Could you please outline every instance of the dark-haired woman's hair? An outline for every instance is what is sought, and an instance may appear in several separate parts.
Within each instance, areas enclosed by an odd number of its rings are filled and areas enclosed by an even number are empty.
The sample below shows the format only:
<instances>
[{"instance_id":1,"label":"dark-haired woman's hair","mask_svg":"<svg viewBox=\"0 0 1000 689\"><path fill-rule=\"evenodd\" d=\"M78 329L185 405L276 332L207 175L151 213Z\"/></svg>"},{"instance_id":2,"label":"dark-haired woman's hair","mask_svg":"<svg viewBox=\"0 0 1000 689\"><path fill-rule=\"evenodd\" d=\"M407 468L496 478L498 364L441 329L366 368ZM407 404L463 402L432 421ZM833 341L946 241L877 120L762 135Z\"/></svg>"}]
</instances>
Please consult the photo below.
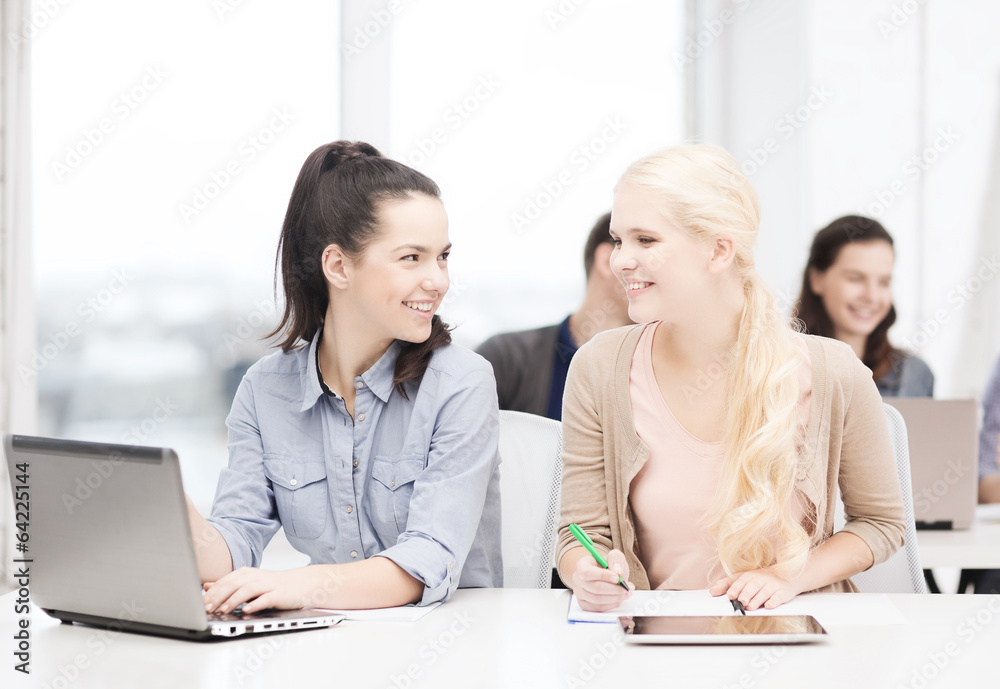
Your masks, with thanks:
<instances>
[{"instance_id":1,"label":"dark-haired woman's hair","mask_svg":"<svg viewBox=\"0 0 1000 689\"><path fill-rule=\"evenodd\" d=\"M813 240L807 264L804 271L801 291L794 315L801 321L807 333L831 338L835 337L833 324L820 296L812 291L810 277L812 269L822 274L834 264L842 248L849 243L860 242L884 241L893 246L892 237L878 221L864 216L851 216L839 217L817 233ZM891 345L887 333L896 320L896 310L891 304L889 312L868 337L865 344L863 363L872 370L876 380L885 375L896 360L902 353Z\"/></svg>"},{"instance_id":2,"label":"dark-haired woman's hair","mask_svg":"<svg viewBox=\"0 0 1000 689\"><path fill-rule=\"evenodd\" d=\"M280 236L275 265L275 293L280 272L285 299L284 312L278 326L265 337L281 336L280 347L285 353L310 341L321 329L329 301L328 287L322 268L321 256L328 245L335 244L352 259L359 259L370 244L379 237L378 212L384 202L409 198L419 194L439 199L441 190L430 178L403 164L386 158L370 144L342 140L320 146L308 156L294 185ZM430 337L422 343L400 342L402 349L396 361L393 381L397 391L405 397L404 383L422 378L433 351L451 342L450 328L435 314Z\"/></svg>"}]
</instances>

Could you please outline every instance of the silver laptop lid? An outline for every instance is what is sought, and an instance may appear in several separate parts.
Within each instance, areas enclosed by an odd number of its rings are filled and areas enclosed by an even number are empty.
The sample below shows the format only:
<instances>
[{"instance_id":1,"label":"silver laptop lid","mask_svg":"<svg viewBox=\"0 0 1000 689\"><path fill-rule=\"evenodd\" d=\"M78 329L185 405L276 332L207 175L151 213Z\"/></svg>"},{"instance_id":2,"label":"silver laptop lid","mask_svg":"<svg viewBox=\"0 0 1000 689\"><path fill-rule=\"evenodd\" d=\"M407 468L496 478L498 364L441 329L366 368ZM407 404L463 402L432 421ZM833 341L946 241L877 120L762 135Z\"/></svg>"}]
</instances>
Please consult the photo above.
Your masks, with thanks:
<instances>
[{"instance_id":1,"label":"silver laptop lid","mask_svg":"<svg viewBox=\"0 0 1000 689\"><path fill-rule=\"evenodd\" d=\"M121 620L123 628L132 621L201 631L207 627L177 456L172 450L14 435L3 438L12 485L26 484L30 505L27 551L23 556L31 559L31 598L39 607Z\"/></svg>"},{"instance_id":2,"label":"silver laptop lid","mask_svg":"<svg viewBox=\"0 0 1000 689\"><path fill-rule=\"evenodd\" d=\"M906 424L914 502L914 516L918 528L955 529L969 529L975 518L978 488L978 427L979 407L975 399L939 400L928 398L885 398L884 401L899 410Z\"/></svg>"}]
</instances>

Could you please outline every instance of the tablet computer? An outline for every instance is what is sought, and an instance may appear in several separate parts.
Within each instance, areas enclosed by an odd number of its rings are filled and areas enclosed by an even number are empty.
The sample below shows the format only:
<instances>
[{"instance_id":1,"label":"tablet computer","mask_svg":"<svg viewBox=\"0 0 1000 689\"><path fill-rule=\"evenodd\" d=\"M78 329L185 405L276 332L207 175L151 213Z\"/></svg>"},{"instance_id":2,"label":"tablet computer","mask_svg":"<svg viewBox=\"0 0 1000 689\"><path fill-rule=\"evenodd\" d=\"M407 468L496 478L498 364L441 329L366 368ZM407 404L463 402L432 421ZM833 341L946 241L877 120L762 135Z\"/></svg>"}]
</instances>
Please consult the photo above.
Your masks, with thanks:
<instances>
[{"instance_id":1,"label":"tablet computer","mask_svg":"<svg viewBox=\"0 0 1000 689\"><path fill-rule=\"evenodd\" d=\"M828 636L826 631L813 616L806 615L728 615L724 616L635 616L618 618L628 643L647 644L778 644L823 642Z\"/></svg>"}]
</instances>

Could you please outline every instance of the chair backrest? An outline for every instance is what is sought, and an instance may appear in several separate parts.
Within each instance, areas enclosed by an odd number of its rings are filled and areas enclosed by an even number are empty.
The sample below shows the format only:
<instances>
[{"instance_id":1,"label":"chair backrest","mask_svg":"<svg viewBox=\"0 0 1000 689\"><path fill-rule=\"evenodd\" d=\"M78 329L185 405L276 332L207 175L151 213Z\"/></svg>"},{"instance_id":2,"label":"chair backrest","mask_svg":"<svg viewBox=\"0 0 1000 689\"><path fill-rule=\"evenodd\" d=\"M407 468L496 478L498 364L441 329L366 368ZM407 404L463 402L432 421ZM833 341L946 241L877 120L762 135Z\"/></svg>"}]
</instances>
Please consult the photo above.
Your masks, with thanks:
<instances>
[{"instance_id":1,"label":"chair backrest","mask_svg":"<svg viewBox=\"0 0 1000 689\"><path fill-rule=\"evenodd\" d=\"M886 561L856 575L851 578L862 593L927 593L926 584L920 564L914 516L913 494L910 473L910 466L906 426L901 414L892 406L883 404L902 492L905 520L905 545ZM845 523L844 509L838 490L835 529L840 529Z\"/></svg>"},{"instance_id":2,"label":"chair backrest","mask_svg":"<svg viewBox=\"0 0 1000 689\"><path fill-rule=\"evenodd\" d=\"M562 469L561 455L562 445L561 423L544 417L515 411L500 410L499 450L501 455L500 480L502 515L502 547L504 588L550 588L555 533L559 512Z\"/></svg>"}]
</instances>

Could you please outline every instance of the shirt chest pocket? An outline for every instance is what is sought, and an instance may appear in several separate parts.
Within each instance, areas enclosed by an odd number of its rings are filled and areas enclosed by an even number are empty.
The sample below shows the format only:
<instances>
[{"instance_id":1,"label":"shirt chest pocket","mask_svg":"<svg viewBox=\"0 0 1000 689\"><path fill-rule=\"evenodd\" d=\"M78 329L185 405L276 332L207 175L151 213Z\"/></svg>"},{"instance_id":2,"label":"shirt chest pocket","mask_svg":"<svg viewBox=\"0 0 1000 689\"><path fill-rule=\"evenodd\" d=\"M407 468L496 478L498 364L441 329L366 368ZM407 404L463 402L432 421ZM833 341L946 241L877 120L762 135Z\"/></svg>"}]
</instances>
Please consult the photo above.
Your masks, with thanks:
<instances>
[{"instance_id":1,"label":"shirt chest pocket","mask_svg":"<svg viewBox=\"0 0 1000 689\"><path fill-rule=\"evenodd\" d=\"M265 475L271 482L280 521L288 536L304 539L316 539L324 530L329 511L326 468L323 461L309 462L292 461L285 459L269 457L265 455L263 465Z\"/></svg>"},{"instance_id":2,"label":"shirt chest pocket","mask_svg":"<svg viewBox=\"0 0 1000 689\"><path fill-rule=\"evenodd\" d=\"M385 547L395 544L397 538L406 528L412 494L415 480L424 469L425 456L419 454L411 455L389 456L375 456L372 465L372 480L369 487L370 513L373 525Z\"/></svg>"}]
</instances>

